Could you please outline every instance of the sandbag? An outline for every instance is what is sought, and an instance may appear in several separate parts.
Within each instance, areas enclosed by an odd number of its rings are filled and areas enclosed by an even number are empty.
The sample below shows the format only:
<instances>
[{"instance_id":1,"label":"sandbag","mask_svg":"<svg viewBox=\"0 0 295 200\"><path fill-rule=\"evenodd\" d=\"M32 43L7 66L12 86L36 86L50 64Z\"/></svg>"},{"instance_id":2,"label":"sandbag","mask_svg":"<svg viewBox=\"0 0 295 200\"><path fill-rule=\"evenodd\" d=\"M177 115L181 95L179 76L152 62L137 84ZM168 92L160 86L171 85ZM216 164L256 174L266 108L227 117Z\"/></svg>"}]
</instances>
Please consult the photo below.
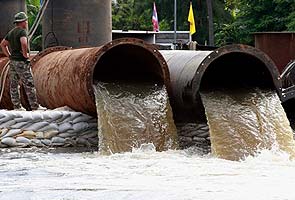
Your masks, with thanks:
<instances>
[{"instance_id":1,"label":"sandbag","mask_svg":"<svg viewBox=\"0 0 295 200\"><path fill-rule=\"evenodd\" d=\"M91 146L89 145L97 146L98 139L97 134L97 120L90 116L65 108L67 109L62 109L47 111L6 111L0 112L0 140L4 140L5 144L0 141L0 148L7 147L16 147L35 146L39 147L62 146L66 147L69 146Z\"/></svg>"}]
</instances>

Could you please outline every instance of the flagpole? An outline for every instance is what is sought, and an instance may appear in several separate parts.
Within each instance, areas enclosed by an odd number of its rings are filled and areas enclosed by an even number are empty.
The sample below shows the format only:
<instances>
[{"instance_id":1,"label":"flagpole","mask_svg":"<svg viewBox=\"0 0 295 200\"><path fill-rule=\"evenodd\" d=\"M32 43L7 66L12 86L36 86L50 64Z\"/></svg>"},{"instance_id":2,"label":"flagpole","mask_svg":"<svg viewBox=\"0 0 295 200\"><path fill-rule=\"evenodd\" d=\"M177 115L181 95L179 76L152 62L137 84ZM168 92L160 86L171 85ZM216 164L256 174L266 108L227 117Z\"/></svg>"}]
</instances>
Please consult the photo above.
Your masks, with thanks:
<instances>
[{"instance_id":1,"label":"flagpole","mask_svg":"<svg viewBox=\"0 0 295 200\"><path fill-rule=\"evenodd\" d=\"M176 47L177 37L177 0L174 0L174 44Z\"/></svg>"}]
</instances>

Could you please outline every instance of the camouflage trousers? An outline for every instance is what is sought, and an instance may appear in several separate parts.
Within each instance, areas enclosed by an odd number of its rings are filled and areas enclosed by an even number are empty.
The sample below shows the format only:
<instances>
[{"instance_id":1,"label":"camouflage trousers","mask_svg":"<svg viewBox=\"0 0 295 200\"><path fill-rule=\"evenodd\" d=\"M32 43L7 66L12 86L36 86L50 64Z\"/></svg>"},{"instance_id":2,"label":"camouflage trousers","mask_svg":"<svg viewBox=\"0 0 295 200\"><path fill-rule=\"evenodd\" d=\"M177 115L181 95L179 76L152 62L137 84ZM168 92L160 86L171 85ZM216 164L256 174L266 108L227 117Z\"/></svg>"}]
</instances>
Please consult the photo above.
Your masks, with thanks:
<instances>
[{"instance_id":1,"label":"camouflage trousers","mask_svg":"<svg viewBox=\"0 0 295 200\"><path fill-rule=\"evenodd\" d=\"M20 81L21 81L24 87L25 92L27 96L32 110L33 110L37 109L39 105L37 101L36 92L34 86L34 84L32 74L30 69L30 65L25 62L21 61L15 61L11 60L10 63L10 69L9 73L10 83L10 93L12 102L14 106L14 109L17 109L21 108L20 93Z\"/></svg>"}]
</instances>

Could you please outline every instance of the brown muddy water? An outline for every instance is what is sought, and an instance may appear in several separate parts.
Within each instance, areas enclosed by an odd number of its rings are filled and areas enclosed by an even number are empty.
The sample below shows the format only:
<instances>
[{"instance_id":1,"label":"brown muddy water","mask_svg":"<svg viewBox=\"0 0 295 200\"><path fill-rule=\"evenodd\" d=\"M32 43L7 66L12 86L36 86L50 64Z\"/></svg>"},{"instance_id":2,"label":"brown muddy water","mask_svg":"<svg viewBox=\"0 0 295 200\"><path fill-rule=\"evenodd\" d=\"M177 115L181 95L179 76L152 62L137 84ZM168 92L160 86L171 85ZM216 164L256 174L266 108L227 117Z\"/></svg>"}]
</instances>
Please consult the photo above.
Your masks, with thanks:
<instances>
[{"instance_id":1,"label":"brown muddy water","mask_svg":"<svg viewBox=\"0 0 295 200\"><path fill-rule=\"evenodd\" d=\"M153 83L97 83L95 87L95 92L97 108L98 122L98 131L100 152L108 154L112 153L131 152L133 148L138 148L142 145L153 143L157 151L163 151L171 149L176 149L178 145L177 131L174 123L172 111L166 89L163 85L156 85Z\"/></svg>"},{"instance_id":2,"label":"brown muddy water","mask_svg":"<svg viewBox=\"0 0 295 200\"><path fill-rule=\"evenodd\" d=\"M194 199L205 200L247 200L251 199L268 200L295 200L295 161L289 159L293 153L294 143L291 130L279 100L275 93L270 91L252 90L246 92L238 91L231 93L224 91L203 94L203 99L206 109L211 130L211 135L213 154L202 156L194 148L183 150L170 150L162 152L157 152L155 146L159 150L172 149L177 146L175 129L166 91L162 86L148 85L139 86L140 90L135 93L137 86L128 84L123 87L116 84L100 84L97 98L102 101L98 105L101 144L104 150L114 152L131 151L104 156L97 152L40 151L39 149L23 150L0 149L0 200L7 200L90 200L94 199L131 200L190 200ZM221 159L242 160L237 162ZM149 144L141 145L152 142L156 145Z\"/></svg>"},{"instance_id":3,"label":"brown muddy water","mask_svg":"<svg viewBox=\"0 0 295 200\"><path fill-rule=\"evenodd\" d=\"M275 149L281 150L287 153L293 158L295 155L295 143L293 137L293 133L288 119L277 94L273 91L254 89L241 89L239 90L204 92L202 94L202 100L204 104L208 121L210 133L212 154L220 158L231 160L240 160L256 154L260 151L266 149L270 150Z\"/></svg>"}]
</instances>

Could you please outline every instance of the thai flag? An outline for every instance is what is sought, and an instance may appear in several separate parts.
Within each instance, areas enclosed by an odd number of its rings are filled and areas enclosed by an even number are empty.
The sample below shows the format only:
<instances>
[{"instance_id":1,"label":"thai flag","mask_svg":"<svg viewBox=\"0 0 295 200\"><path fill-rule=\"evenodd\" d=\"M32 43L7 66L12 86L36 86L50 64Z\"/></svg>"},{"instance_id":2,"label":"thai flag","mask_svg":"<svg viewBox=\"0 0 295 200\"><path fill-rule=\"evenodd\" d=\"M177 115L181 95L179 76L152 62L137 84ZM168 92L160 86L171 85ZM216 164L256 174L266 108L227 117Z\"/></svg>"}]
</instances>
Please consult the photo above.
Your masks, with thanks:
<instances>
[{"instance_id":1,"label":"thai flag","mask_svg":"<svg viewBox=\"0 0 295 200\"><path fill-rule=\"evenodd\" d=\"M154 1L153 16L152 17L153 29L155 32L159 32L159 24L157 11L155 2Z\"/></svg>"}]
</instances>

